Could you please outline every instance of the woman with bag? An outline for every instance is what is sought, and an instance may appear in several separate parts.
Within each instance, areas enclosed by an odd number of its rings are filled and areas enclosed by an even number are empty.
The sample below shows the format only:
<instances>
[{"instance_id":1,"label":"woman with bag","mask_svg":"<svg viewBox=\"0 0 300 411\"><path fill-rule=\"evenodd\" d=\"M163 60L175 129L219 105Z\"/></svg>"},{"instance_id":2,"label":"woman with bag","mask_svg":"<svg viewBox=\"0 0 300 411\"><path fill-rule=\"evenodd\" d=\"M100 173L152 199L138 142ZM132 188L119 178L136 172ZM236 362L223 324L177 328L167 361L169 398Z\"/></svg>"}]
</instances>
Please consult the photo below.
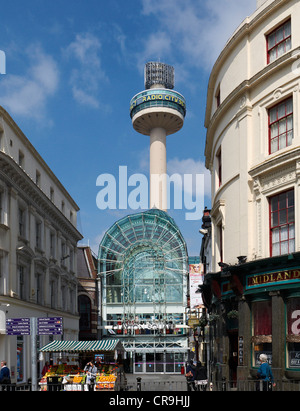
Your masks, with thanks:
<instances>
[{"instance_id":1,"label":"woman with bag","mask_svg":"<svg viewBox=\"0 0 300 411\"><path fill-rule=\"evenodd\" d=\"M86 384L88 385L89 389L89 391L93 391L95 383L97 371L98 371L96 366L94 365L94 361L90 361L85 367L84 370L86 373Z\"/></svg>"},{"instance_id":2,"label":"woman with bag","mask_svg":"<svg viewBox=\"0 0 300 411\"><path fill-rule=\"evenodd\" d=\"M260 380L257 385L257 391L272 391L272 386L275 387L274 379L270 365L268 363L267 355L262 353L259 357L261 364L258 370L257 374L257 378Z\"/></svg>"}]
</instances>

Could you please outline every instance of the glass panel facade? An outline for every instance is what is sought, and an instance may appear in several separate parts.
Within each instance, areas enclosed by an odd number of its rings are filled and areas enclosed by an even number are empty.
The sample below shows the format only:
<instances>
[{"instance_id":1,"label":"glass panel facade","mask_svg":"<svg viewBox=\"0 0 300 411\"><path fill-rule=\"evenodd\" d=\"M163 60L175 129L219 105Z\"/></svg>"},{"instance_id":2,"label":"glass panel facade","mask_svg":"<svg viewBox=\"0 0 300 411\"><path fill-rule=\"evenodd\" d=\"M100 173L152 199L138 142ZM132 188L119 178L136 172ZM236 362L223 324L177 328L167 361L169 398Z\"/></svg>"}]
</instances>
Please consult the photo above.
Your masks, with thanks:
<instances>
[{"instance_id":1,"label":"glass panel facade","mask_svg":"<svg viewBox=\"0 0 300 411\"><path fill-rule=\"evenodd\" d=\"M166 212L156 209L127 216L115 223L105 234L99 247L98 262L98 274L101 280L103 311L102 323L104 331L118 337L132 353L132 369L134 373L172 372L180 372L183 361L188 350L185 325L185 312L187 289L188 265L188 258L186 244L175 222ZM145 346L145 351L143 355L136 351ZM177 349L183 352L177 354Z\"/></svg>"},{"instance_id":2,"label":"glass panel facade","mask_svg":"<svg viewBox=\"0 0 300 411\"><path fill-rule=\"evenodd\" d=\"M187 272L187 253L185 243L173 219L165 212L158 210L151 210L147 212L129 216L117 222L105 235L100 245L99 252L99 260L100 274L104 279L103 284L107 304L117 304L172 303L183 304L183 292L184 278Z\"/></svg>"}]
</instances>

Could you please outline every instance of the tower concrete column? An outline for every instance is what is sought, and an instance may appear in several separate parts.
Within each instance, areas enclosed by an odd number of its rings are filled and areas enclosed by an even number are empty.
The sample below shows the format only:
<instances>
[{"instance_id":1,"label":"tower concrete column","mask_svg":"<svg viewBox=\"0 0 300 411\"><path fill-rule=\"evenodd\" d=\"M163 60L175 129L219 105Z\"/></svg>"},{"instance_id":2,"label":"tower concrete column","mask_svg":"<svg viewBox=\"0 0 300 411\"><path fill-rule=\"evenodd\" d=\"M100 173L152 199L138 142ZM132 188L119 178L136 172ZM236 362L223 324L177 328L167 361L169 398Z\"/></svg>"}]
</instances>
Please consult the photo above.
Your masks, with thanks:
<instances>
[{"instance_id":1,"label":"tower concrete column","mask_svg":"<svg viewBox=\"0 0 300 411\"><path fill-rule=\"evenodd\" d=\"M150 208L154 207L166 211L167 207L167 198L166 175L167 171L166 150L166 130L160 127L156 127L150 131Z\"/></svg>"}]
</instances>

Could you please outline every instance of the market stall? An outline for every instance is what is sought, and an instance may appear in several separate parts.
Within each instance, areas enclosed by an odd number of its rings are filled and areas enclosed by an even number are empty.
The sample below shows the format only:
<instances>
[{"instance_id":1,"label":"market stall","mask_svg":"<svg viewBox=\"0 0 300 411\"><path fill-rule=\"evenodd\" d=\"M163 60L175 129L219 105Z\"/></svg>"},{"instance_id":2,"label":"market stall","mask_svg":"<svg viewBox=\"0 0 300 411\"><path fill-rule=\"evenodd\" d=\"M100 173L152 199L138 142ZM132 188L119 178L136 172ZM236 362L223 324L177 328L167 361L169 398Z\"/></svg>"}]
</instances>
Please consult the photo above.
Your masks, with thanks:
<instances>
[{"instance_id":1,"label":"market stall","mask_svg":"<svg viewBox=\"0 0 300 411\"><path fill-rule=\"evenodd\" d=\"M118 356L125 351L124 347L120 341L116 339L105 339L94 341L61 341L55 340L40 349L40 353L59 353L61 356L58 361L59 363L51 365L39 383L41 391L63 390L66 391L82 391L90 389L86 383L86 374L84 370L84 366L89 360L93 359L97 368L97 372L94 387L94 391L109 390L120 390L126 386L126 379L122 364L117 363ZM77 355L77 364L67 364L68 360L61 355Z\"/></svg>"}]
</instances>

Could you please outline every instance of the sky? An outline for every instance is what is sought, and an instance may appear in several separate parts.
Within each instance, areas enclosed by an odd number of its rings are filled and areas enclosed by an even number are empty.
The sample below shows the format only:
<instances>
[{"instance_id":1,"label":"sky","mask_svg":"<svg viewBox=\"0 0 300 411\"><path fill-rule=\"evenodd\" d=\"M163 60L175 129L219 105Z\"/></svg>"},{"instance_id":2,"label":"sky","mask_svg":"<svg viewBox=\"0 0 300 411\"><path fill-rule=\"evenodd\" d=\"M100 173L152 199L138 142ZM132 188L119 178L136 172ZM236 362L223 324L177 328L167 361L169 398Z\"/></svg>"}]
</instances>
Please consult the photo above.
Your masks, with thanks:
<instances>
[{"instance_id":1,"label":"sky","mask_svg":"<svg viewBox=\"0 0 300 411\"><path fill-rule=\"evenodd\" d=\"M63 0L1 0L0 48L6 55L6 74L0 74L0 105L5 108L71 195L80 208L78 215L78 229L84 238L79 244L89 245L96 254L104 233L121 217L144 210L121 209L117 201L116 209L109 208L102 210L97 206L96 197L105 188L96 185L98 177L107 174L113 176L118 188L120 167L127 167L128 178L137 174L149 175L149 137L139 134L133 129L129 113L130 100L137 93L144 90L144 65L149 61L159 61L173 66L175 70L175 89L186 98L187 112L183 128L177 133L167 137L167 174L191 174L195 183L197 174L204 177L200 188L194 186L192 196L198 208L210 207L210 175L205 166L204 152L206 132L204 120L208 79L214 63L229 37L245 18L255 12L256 0ZM187 219L188 207L183 201L183 209L176 209L171 200L169 213L175 220L186 241L189 256L199 256L201 240L200 234L202 211L200 218L196 212L191 220ZM128 186L128 192L135 189Z\"/></svg>"}]
</instances>

